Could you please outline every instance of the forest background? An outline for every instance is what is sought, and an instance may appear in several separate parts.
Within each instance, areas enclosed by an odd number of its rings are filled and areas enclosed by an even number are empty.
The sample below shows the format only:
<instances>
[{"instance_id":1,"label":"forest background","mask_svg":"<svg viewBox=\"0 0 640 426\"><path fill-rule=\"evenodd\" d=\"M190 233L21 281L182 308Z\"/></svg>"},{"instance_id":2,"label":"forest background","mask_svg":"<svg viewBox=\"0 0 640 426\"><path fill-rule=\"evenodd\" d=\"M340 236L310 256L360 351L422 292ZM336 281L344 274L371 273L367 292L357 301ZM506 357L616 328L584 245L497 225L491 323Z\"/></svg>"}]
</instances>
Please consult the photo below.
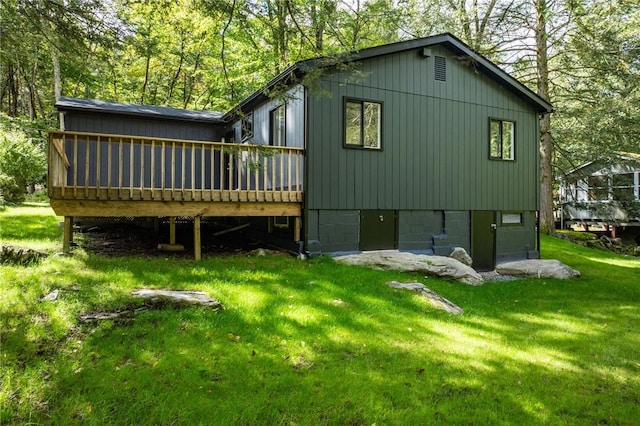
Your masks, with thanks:
<instances>
[{"instance_id":1,"label":"forest background","mask_svg":"<svg viewBox=\"0 0 640 426\"><path fill-rule=\"evenodd\" d=\"M555 178L582 162L614 156L618 152L640 152L640 2L633 0L344 0L0 0L0 184L5 202L14 196L19 200L23 187L43 179L46 172L46 129L58 128L58 117L53 104L61 95L202 110L227 111L280 72L297 61L320 56L333 56L367 47L446 32L450 32L487 57L553 104L556 112L542 116L540 129L541 227L544 232L553 232L553 194Z\"/></svg>"}]
</instances>

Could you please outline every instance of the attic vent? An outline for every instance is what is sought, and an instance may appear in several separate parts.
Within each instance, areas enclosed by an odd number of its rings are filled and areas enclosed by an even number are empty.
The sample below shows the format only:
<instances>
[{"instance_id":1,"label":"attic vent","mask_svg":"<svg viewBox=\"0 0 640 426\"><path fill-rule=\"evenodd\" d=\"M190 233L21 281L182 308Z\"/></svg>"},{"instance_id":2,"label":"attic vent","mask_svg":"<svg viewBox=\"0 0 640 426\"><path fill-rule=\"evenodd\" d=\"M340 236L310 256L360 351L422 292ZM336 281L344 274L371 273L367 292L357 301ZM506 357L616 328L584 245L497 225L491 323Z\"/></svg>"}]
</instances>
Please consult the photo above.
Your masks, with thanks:
<instances>
[{"instance_id":1,"label":"attic vent","mask_svg":"<svg viewBox=\"0 0 640 426\"><path fill-rule=\"evenodd\" d=\"M441 81L445 82L447 73L446 72L446 57L436 56L434 58L434 77L436 81Z\"/></svg>"}]
</instances>

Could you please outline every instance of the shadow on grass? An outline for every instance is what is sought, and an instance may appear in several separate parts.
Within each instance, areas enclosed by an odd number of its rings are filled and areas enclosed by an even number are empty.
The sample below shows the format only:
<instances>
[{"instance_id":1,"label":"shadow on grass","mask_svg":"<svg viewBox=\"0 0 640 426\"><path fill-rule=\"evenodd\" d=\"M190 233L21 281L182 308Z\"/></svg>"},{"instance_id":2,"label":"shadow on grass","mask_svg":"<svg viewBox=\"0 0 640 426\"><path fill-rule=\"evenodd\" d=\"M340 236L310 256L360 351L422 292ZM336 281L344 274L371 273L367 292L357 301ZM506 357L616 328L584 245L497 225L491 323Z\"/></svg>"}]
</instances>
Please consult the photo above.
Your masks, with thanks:
<instances>
[{"instance_id":1,"label":"shadow on grass","mask_svg":"<svg viewBox=\"0 0 640 426\"><path fill-rule=\"evenodd\" d=\"M131 302L129 291L137 287L203 290L223 303L226 310L214 313L200 308L153 310L130 321L84 325L81 333L59 350L47 386L48 409L40 415L55 422L74 420L94 423L140 421L151 423L301 423L305 424L438 423L582 423L628 423L637 410L638 334L630 327L640 314L625 298L602 289L589 290L582 281L526 280L491 284L478 288L428 279L427 285L468 310L461 318L434 311L416 296L385 286L390 279L421 280L414 275L375 271L338 265L324 258L303 263L286 257L208 259L197 264L186 260L105 259L88 257L84 262L87 273L72 273L70 280L79 283L83 297L95 307L115 307ZM599 297L608 294L606 305Z\"/></svg>"},{"instance_id":2,"label":"shadow on grass","mask_svg":"<svg viewBox=\"0 0 640 426\"><path fill-rule=\"evenodd\" d=\"M603 423L632 424L638 417L639 336L640 298L634 267L600 269L587 258L596 254L550 241L549 253L584 272L579 280L522 280L472 287L405 274L338 265L326 258L303 262L287 257L248 258L244 257L208 258L199 263L177 258L108 258L86 254L47 262L36 270L14 268L11 275L24 289L23 304L3 305L3 355L6 369L3 384L10 383L4 420L16 424L28 421L55 424L81 423L202 424L388 424ZM87 310L113 310L134 303L130 291L142 287L205 291L222 302L226 310L217 313L201 308L165 308L144 312L135 318L78 325L74 317ZM466 310L458 318L435 310L416 295L387 287L389 280L420 281ZM62 296L55 304L42 304L36 299L51 288L60 288ZM40 238L50 238L50 228L40 234ZM25 217L18 223L30 225L30 218Z\"/></svg>"}]
</instances>

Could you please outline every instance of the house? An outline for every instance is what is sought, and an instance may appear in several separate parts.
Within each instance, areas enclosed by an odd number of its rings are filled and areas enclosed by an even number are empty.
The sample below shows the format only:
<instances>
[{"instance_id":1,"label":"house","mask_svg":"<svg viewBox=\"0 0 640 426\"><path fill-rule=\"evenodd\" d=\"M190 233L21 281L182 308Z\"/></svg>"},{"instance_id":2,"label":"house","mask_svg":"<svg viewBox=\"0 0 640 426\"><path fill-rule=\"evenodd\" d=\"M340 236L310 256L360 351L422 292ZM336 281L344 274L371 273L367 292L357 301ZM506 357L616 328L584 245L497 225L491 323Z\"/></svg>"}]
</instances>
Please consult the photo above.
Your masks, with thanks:
<instances>
[{"instance_id":1,"label":"house","mask_svg":"<svg viewBox=\"0 0 640 426\"><path fill-rule=\"evenodd\" d=\"M539 202L538 156L539 115L551 112L553 106L451 34L445 34L365 49L340 60L321 58L297 62L226 114L65 98L55 104L65 117L65 131L50 132L50 197L55 213L66 217L65 245L72 237L72 216L194 216L194 237L198 246L200 216L234 216L262 217L289 225L292 237L311 253L330 253L380 249L396 249L447 255L455 245L469 250L479 271L492 269L498 261L538 256L537 217Z\"/></svg>"},{"instance_id":2,"label":"house","mask_svg":"<svg viewBox=\"0 0 640 426\"><path fill-rule=\"evenodd\" d=\"M596 160L583 164L564 175L560 181L560 202L558 218L563 228L571 228L581 230L605 231L612 233L614 237L618 228L623 227L640 227L640 155L633 153L622 153L611 160Z\"/></svg>"}]
</instances>

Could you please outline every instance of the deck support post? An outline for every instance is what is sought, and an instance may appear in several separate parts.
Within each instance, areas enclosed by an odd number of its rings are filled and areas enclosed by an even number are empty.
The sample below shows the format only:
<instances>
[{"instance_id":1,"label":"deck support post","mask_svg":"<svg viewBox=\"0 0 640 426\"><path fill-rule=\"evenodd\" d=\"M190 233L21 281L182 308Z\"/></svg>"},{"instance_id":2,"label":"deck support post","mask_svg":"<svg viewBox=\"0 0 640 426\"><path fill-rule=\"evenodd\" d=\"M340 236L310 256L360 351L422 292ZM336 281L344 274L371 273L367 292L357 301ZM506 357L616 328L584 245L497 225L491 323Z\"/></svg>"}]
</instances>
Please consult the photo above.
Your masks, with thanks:
<instances>
[{"instance_id":1,"label":"deck support post","mask_svg":"<svg viewBox=\"0 0 640 426\"><path fill-rule=\"evenodd\" d=\"M194 256L196 261L201 260L201 216L198 215L194 217Z\"/></svg>"},{"instance_id":2,"label":"deck support post","mask_svg":"<svg viewBox=\"0 0 640 426\"><path fill-rule=\"evenodd\" d=\"M64 216L63 235L63 253L67 253L70 251L71 245L73 241L73 217L69 216Z\"/></svg>"},{"instance_id":3,"label":"deck support post","mask_svg":"<svg viewBox=\"0 0 640 426\"><path fill-rule=\"evenodd\" d=\"M173 217L170 217L170 245L175 245L176 243L176 236L175 221L175 217L171 216Z\"/></svg>"},{"instance_id":4,"label":"deck support post","mask_svg":"<svg viewBox=\"0 0 640 426\"><path fill-rule=\"evenodd\" d=\"M267 225L268 225L267 230L269 234L272 234L274 230L274 217L270 216L266 218L268 222Z\"/></svg>"},{"instance_id":5,"label":"deck support post","mask_svg":"<svg viewBox=\"0 0 640 426\"><path fill-rule=\"evenodd\" d=\"M301 240L301 217L297 215L294 219L294 242L295 240L297 242Z\"/></svg>"}]
</instances>

